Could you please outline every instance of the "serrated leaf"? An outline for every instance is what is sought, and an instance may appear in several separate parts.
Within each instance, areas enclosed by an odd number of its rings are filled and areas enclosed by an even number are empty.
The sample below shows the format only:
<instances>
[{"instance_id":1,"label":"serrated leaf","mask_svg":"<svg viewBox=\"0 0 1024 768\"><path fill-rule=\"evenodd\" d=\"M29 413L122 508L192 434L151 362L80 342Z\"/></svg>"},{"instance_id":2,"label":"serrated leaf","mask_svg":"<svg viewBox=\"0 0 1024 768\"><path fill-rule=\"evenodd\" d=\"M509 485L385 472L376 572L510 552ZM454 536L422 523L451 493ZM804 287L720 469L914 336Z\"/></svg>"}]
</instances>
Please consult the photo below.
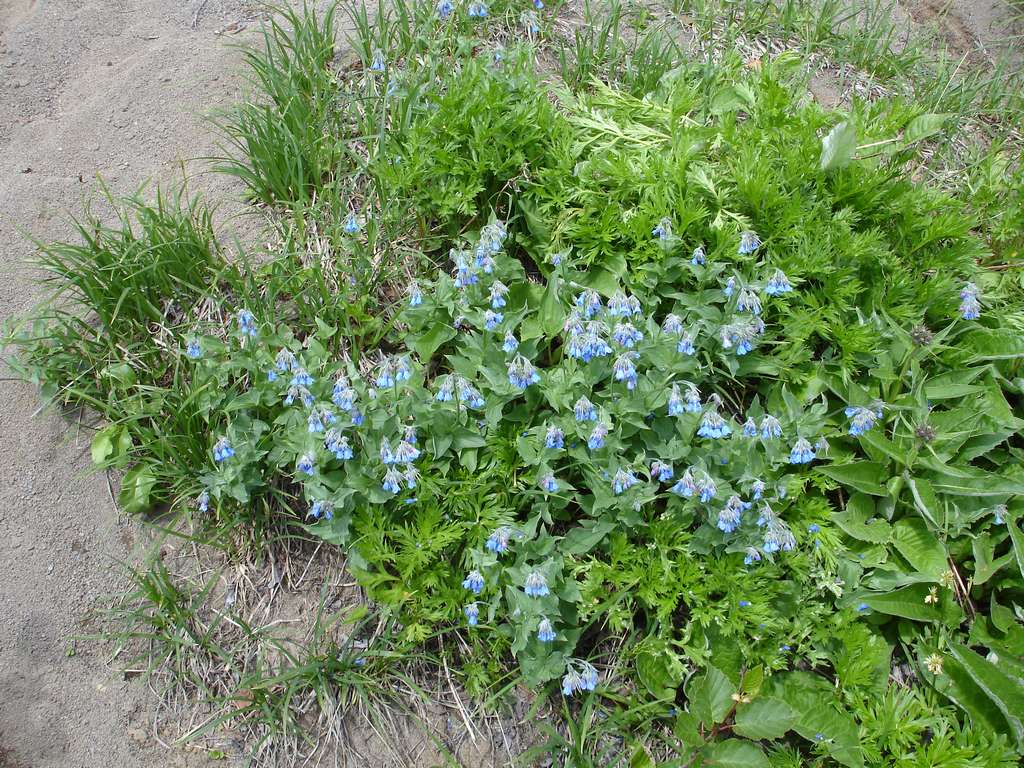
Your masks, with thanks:
<instances>
[{"instance_id":1,"label":"serrated leaf","mask_svg":"<svg viewBox=\"0 0 1024 768\"><path fill-rule=\"evenodd\" d=\"M845 486L869 495L880 496L886 495L886 489L885 484L888 478L888 473L885 466L877 462L867 461L860 461L846 464L819 466L816 471L835 480Z\"/></svg>"},{"instance_id":2,"label":"serrated leaf","mask_svg":"<svg viewBox=\"0 0 1024 768\"><path fill-rule=\"evenodd\" d=\"M823 171L827 171L847 165L851 160L856 149L856 128L848 121L844 121L831 129L822 142L822 148L820 160L820 166Z\"/></svg>"},{"instance_id":3,"label":"serrated leaf","mask_svg":"<svg viewBox=\"0 0 1024 768\"><path fill-rule=\"evenodd\" d=\"M918 571L938 579L948 569L946 549L928 528L926 523L918 518L902 518L894 524L892 541L902 556Z\"/></svg>"},{"instance_id":4,"label":"serrated leaf","mask_svg":"<svg viewBox=\"0 0 1024 768\"><path fill-rule=\"evenodd\" d=\"M768 768L769 763L762 749L757 744L739 739L729 739L708 744L701 752L703 759L702 766L721 766L725 768Z\"/></svg>"},{"instance_id":5,"label":"serrated leaf","mask_svg":"<svg viewBox=\"0 0 1024 768\"><path fill-rule=\"evenodd\" d=\"M1007 675L995 665L966 646L955 642L950 647L951 652L974 682L992 701L1004 716L1010 728L1010 734L1020 746L1024 743L1024 687Z\"/></svg>"},{"instance_id":6,"label":"serrated leaf","mask_svg":"<svg viewBox=\"0 0 1024 768\"><path fill-rule=\"evenodd\" d=\"M756 740L780 738L793 727L797 716L793 709L783 700L773 697L758 697L748 704L738 706L735 717L734 732L744 737Z\"/></svg>"}]
</instances>

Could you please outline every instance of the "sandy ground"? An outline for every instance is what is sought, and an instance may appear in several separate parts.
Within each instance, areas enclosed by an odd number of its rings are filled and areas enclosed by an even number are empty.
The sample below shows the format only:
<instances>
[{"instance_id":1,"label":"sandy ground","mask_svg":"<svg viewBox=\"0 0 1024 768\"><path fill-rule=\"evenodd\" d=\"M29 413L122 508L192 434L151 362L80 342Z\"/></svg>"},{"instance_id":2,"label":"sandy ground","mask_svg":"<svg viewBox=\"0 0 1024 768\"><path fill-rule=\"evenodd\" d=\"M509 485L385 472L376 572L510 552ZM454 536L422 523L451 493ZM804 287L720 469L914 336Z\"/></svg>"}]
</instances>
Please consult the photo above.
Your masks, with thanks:
<instances>
[{"instance_id":1,"label":"sandy ground","mask_svg":"<svg viewBox=\"0 0 1024 768\"><path fill-rule=\"evenodd\" d=\"M199 116L238 97L237 54L224 44L251 36L255 22L234 34L235 27L256 17L248 3L237 0L0 0L0 318L26 310L37 294L23 259L31 254L18 228L47 240L70 236L67 214L80 211L98 173L118 192L131 191L147 179L167 180L181 175L180 161L211 153L215 138ZM30 385L7 380L0 417L0 711L0 768L103 768L203 765L202 756L164 749L153 742L148 716L151 699L146 689L113 676L95 643L72 643L87 613L123 587L113 563L130 554L139 529L117 517L104 477L89 473L88 442L54 412L37 413L39 396ZM945 0L909 0L900 4L915 24L939 24L952 49L962 51L1005 36L998 0L954 4L948 19L937 20ZM220 211L222 220L240 209L230 201L239 192L223 177L198 176L192 186L214 199L229 201Z\"/></svg>"},{"instance_id":2,"label":"sandy ground","mask_svg":"<svg viewBox=\"0 0 1024 768\"><path fill-rule=\"evenodd\" d=\"M117 191L132 191L145 180L181 177L181 160L211 153L215 138L199 116L238 97L237 56L224 42L244 40L256 24L234 35L215 33L255 15L241 0L207 0L195 30L191 24L200 0L0 0L0 317L28 309L35 297L31 270L22 263L31 251L17 231L22 228L46 240L69 237L67 214L79 212L99 173ZM89 473L88 442L52 411L38 414L39 394L28 384L6 381L0 419L0 702L0 768L79 768L196 765L195 756L155 747L147 720L148 694L142 687L113 677L94 643L79 643L71 656L72 637L83 632L82 617L122 586L113 562L128 555L137 529L117 517L103 476ZM193 185L215 198L229 199L238 193L224 177L200 176Z\"/></svg>"}]
</instances>

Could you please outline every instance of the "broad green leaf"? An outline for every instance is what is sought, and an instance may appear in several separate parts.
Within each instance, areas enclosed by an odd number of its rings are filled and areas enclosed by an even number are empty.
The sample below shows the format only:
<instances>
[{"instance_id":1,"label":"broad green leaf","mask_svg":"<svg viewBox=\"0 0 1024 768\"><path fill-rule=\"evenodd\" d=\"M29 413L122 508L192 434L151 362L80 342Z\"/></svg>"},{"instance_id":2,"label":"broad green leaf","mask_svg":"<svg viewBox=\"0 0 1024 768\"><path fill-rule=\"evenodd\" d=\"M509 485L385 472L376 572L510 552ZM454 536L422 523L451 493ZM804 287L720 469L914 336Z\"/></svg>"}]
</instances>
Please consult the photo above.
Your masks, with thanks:
<instances>
[{"instance_id":1,"label":"broad green leaf","mask_svg":"<svg viewBox=\"0 0 1024 768\"><path fill-rule=\"evenodd\" d=\"M996 543L989 534L979 534L972 541L972 549L974 557L974 573L971 581L977 585L984 584L1001 569L1014 560L1019 548L1015 546L1012 551L998 558L994 556ZM1017 563L1024 574L1024 558L1018 558Z\"/></svg>"},{"instance_id":2,"label":"broad green leaf","mask_svg":"<svg viewBox=\"0 0 1024 768\"><path fill-rule=\"evenodd\" d=\"M851 122L845 121L832 128L822 142L822 148L820 160L820 166L822 170L827 171L847 165L851 160L856 149L856 129Z\"/></svg>"},{"instance_id":3,"label":"broad green leaf","mask_svg":"<svg viewBox=\"0 0 1024 768\"><path fill-rule=\"evenodd\" d=\"M436 350L442 345L456 336L456 332L453 327L444 323L437 323L412 341L412 346L421 360L425 363L430 360Z\"/></svg>"},{"instance_id":4,"label":"broad green leaf","mask_svg":"<svg viewBox=\"0 0 1024 768\"><path fill-rule=\"evenodd\" d=\"M669 699L675 696L677 681L672 681L667 652L649 649L644 649L637 656L635 665L638 677L651 694L657 699Z\"/></svg>"},{"instance_id":5,"label":"broad green leaf","mask_svg":"<svg viewBox=\"0 0 1024 768\"><path fill-rule=\"evenodd\" d=\"M969 473L963 472L937 474L931 478L932 486L936 493L944 493L952 495L973 496L1003 496L1024 494L1024 484L1018 481L991 473L986 473L979 470L973 470Z\"/></svg>"},{"instance_id":6,"label":"broad green leaf","mask_svg":"<svg viewBox=\"0 0 1024 768\"><path fill-rule=\"evenodd\" d=\"M91 444L91 454L92 462L97 465L102 465L105 461L113 452L114 448L111 430L115 425L111 425L96 433Z\"/></svg>"},{"instance_id":7,"label":"broad green leaf","mask_svg":"<svg viewBox=\"0 0 1024 768\"><path fill-rule=\"evenodd\" d=\"M691 680L687 687L687 695L690 705L690 710L695 715L707 726L712 726L723 721L733 705L732 696L737 690L723 672L712 666L708 666L703 674Z\"/></svg>"},{"instance_id":8,"label":"broad green leaf","mask_svg":"<svg viewBox=\"0 0 1024 768\"><path fill-rule=\"evenodd\" d=\"M930 483L924 479L911 477L906 471L904 477L913 499L915 507L922 516L935 527L939 527L939 502Z\"/></svg>"},{"instance_id":9,"label":"broad green leaf","mask_svg":"<svg viewBox=\"0 0 1024 768\"><path fill-rule=\"evenodd\" d=\"M792 729L805 738L825 746L836 761L850 768L861 768L863 761L856 722L850 714L836 709L831 685L822 677L806 672L792 672L775 676L772 680L772 688L774 695L784 700L797 714Z\"/></svg>"},{"instance_id":10,"label":"broad green leaf","mask_svg":"<svg viewBox=\"0 0 1024 768\"><path fill-rule=\"evenodd\" d=\"M607 520L586 520L579 526L570 530L565 536L560 551L565 554L584 554L592 550L609 533L615 528L615 524Z\"/></svg>"},{"instance_id":11,"label":"broad green leaf","mask_svg":"<svg viewBox=\"0 0 1024 768\"><path fill-rule=\"evenodd\" d=\"M938 690L965 711L970 717L975 727L1001 733L1009 733L1009 725L999 709L982 688L978 686L968 672L955 658L948 657L943 660L943 674L935 678L935 685Z\"/></svg>"},{"instance_id":12,"label":"broad green leaf","mask_svg":"<svg viewBox=\"0 0 1024 768\"><path fill-rule=\"evenodd\" d=\"M939 133L950 115L939 113L926 113L913 118L907 125L904 131L903 138L905 144L912 144Z\"/></svg>"},{"instance_id":13,"label":"broad green leaf","mask_svg":"<svg viewBox=\"0 0 1024 768\"><path fill-rule=\"evenodd\" d=\"M893 543L902 556L918 571L932 576L937 580L948 569L947 554L943 545L928 528L927 524L919 518L908 518L898 519L893 528Z\"/></svg>"},{"instance_id":14,"label":"broad green leaf","mask_svg":"<svg viewBox=\"0 0 1024 768\"><path fill-rule=\"evenodd\" d=\"M729 112L733 112L748 108L750 106L746 101L743 94L735 88L730 86L727 86L713 95L711 100L709 112L714 115L720 115Z\"/></svg>"},{"instance_id":15,"label":"broad green leaf","mask_svg":"<svg viewBox=\"0 0 1024 768\"><path fill-rule=\"evenodd\" d=\"M139 464L127 472L122 480L119 496L119 503L126 513L133 514L144 512L152 506L152 493L156 483L156 478L151 468L145 464Z\"/></svg>"},{"instance_id":16,"label":"broad green leaf","mask_svg":"<svg viewBox=\"0 0 1024 768\"><path fill-rule=\"evenodd\" d=\"M734 732L744 737L756 740L780 738L793 727L797 715L785 701L774 697L758 697L749 704L738 705L735 717Z\"/></svg>"},{"instance_id":17,"label":"broad green leaf","mask_svg":"<svg viewBox=\"0 0 1024 768\"><path fill-rule=\"evenodd\" d=\"M1016 520L1007 520L1006 525L1010 535L1014 554L1017 564L1023 578L1024 576L1024 535L1021 531Z\"/></svg>"},{"instance_id":18,"label":"broad green leaf","mask_svg":"<svg viewBox=\"0 0 1024 768\"><path fill-rule=\"evenodd\" d=\"M702 750L703 766L721 766L725 768L768 768L769 763L762 749L757 744L739 739L728 739L710 743Z\"/></svg>"},{"instance_id":19,"label":"broad green leaf","mask_svg":"<svg viewBox=\"0 0 1024 768\"><path fill-rule=\"evenodd\" d=\"M560 330L565 319L565 312L558 298L561 285L561 279L554 275L548 282L540 304L538 318L539 326L545 336L554 336Z\"/></svg>"},{"instance_id":20,"label":"broad green leaf","mask_svg":"<svg viewBox=\"0 0 1024 768\"><path fill-rule=\"evenodd\" d=\"M1024 338L1018 333L1007 328L1005 329L978 329L966 334L960 341L959 346L973 354L970 362L1018 358L1024 356Z\"/></svg>"},{"instance_id":21,"label":"broad green leaf","mask_svg":"<svg viewBox=\"0 0 1024 768\"><path fill-rule=\"evenodd\" d=\"M929 594L930 587L924 583L915 583L886 593L865 595L862 600L873 610L890 615L897 616L918 621L935 622L941 622L945 617L943 612L936 603L926 603L925 599Z\"/></svg>"},{"instance_id":22,"label":"broad green leaf","mask_svg":"<svg viewBox=\"0 0 1024 768\"><path fill-rule=\"evenodd\" d=\"M985 368L977 367L965 370L958 370L931 378L925 384L924 391L926 399L933 401L956 398L960 398L983 391L983 386L971 383Z\"/></svg>"},{"instance_id":23,"label":"broad green leaf","mask_svg":"<svg viewBox=\"0 0 1024 768\"><path fill-rule=\"evenodd\" d=\"M950 646L951 652L978 687L982 689L1002 713L1010 727L1010 734L1019 745L1024 745L1024 687L1007 675L994 664L962 644L955 643Z\"/></svg>"},{"instance_id":24,"label":"broad green leaf","mask_svg":"<svg viewBox=\"0 0 1024 768\"><path fill-rule=\"evenodd\" d=\"M874 516L874 500L870 497L863 494L855 494L848 500L846 508L843 512L835 513L832 519L842 530L852 537L862 541L877 544L884 544L890 540L892 532L890 524L883 518Z\"/></svg>"},{"instance_id":25,"label":"broad green leaf","mask_svg":"<svg viewBox=\"0 0 1024 768\"><path fill-rule=\"evenodd\" d=\"M885 485L889 476L885 467L880 463L868 461L860 461L846 464L819 466L816 471L835 480L845 486L873 496L883 496L887 493Z\"/></svg>"}]
</instances>

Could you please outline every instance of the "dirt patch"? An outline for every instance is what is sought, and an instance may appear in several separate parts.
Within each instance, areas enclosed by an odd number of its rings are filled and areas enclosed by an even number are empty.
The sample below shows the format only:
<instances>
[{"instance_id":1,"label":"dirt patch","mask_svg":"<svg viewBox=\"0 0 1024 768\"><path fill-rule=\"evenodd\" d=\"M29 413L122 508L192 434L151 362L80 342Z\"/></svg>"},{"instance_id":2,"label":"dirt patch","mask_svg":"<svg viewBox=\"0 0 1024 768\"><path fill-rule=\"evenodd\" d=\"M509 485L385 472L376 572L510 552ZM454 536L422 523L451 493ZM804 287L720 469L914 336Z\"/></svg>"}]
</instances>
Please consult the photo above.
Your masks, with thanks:
<instances>
[{"instance_id":1,"label":"dirt patch","mask_svg":"<svg viewBox=\"0 0 1024 768\"><path fill-rule=\"evenodd\" d=\"M0 318L28 310L37 295L32 270L23 263L32 252L21 231L49 240L71 237L67 213L79 213L99 174L117 192L133 192L144 180L180 177L184 161L214 151L214 135L199 116L238 97L237 55L217 32L234 23L244 30L230 40L244 39L255 27L253 9L238 0L195 0L174 5L153 0L128 3L124 0L0 0L0 181ZM176 766L206 764L201 755L167 752L156 744L149 721L150 695L141 685L113 677L97 645L74 641L86 629L80 621L104 596L121 593L123 585L113 561L128 557L135 527L118 517L104 477L89 472L89 436L53 412L38 413L39 393L26 383L6 382L5 406L0 412L0 510L0 616L0 767L67 768ZM239 191L223 177L199 175L192 185L229 204L222 207L221 220L240 210L229 203ZM192 175L200 166L185 164Z\"/></svg>"}]
</instances>

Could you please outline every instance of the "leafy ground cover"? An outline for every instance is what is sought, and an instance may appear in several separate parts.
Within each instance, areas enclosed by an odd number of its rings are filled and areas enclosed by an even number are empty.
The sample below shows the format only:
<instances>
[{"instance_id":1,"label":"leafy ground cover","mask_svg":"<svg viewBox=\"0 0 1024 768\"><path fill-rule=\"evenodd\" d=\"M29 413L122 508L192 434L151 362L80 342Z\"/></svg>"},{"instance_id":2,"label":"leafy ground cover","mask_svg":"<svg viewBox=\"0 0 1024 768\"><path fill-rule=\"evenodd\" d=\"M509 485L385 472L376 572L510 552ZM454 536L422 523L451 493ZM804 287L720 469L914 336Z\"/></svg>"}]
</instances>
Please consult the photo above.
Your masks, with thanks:
<instances>
[{"instance_id":1,"label":"leafy ground cover","mask_svg":"<svg viewBox=\"0 0 1024 768\"><path fill-rule=\"evenodd\" d=\"M88 408L102 419L92 447L98 466L121 470L120 502L129 513L178 512L197 538L239 561L266 547L336 546L370 601L372 615L339 609L326 588L306 643L284 643L258 626L208 607L214 582L184 587L158 562L135 573L139 589L114 612L122 642L145 640L142 658L215 711L190 737L239 719L249 724L255 760L285 742L298 751L345 730L331 717L356 702L376 708L397 688L418 689L412 664L452 674L483 713L531 690L533 711L555 704L562 716L525 759L547 752L564 764L1015 766L1024 748L1024 652L1021 422L1020 177L1013 126L994 120L983 133L960 130L978 107L1013 115L1019 97L952 74L936 99L907 85L926 63L910 53L892 54L886 34L853 35L835 8L784 7L755 22L750 8L722 28L710 8L693 8L698 34L720 35L725 44L693 57L694 43L674 35L665 10L610 8L566 34L574 10L521 3L437 3L351 11L352 56L337 56L333 14L285 13L248 57L255 96L218 120L227 148L218 170L238 176L268 215L277 247L266 259L227 258L201 201L182 196L125 202L118 227L85 218L81 243L40 246L55 296L14 332L21 368L59 405ZM831 110L808 98L806 61L825 52L862 66L892 94ZM743 34L797 34L804 48L750 60L738 45Z\"/></svg>"}]
</instances>

